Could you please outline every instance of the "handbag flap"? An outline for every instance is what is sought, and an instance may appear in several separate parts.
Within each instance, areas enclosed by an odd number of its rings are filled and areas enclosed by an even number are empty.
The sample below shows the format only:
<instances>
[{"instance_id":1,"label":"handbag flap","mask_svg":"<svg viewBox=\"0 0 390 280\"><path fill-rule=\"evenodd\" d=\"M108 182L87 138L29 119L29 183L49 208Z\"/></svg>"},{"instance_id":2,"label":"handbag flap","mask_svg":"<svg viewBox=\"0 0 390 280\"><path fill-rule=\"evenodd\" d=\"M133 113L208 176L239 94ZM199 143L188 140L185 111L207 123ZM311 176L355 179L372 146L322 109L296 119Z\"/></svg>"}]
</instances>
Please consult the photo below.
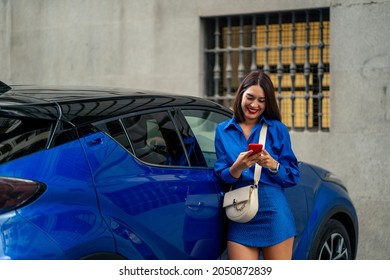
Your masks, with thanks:
<instances>
[{"instance_id":1,"label":"handbag flap","mask_svg":"<svg viewBox=\"0 0 390 280\"><path fill-rule=\"evenodd\" d=\"M248 201L250 197L250 193L252 192L255 187L254 185L250 185L233 190L226 193L225 194L223 202L223 208L225 208L229 206L231 206L235 203L240 203Z\"/></svg>"}]
</instances>

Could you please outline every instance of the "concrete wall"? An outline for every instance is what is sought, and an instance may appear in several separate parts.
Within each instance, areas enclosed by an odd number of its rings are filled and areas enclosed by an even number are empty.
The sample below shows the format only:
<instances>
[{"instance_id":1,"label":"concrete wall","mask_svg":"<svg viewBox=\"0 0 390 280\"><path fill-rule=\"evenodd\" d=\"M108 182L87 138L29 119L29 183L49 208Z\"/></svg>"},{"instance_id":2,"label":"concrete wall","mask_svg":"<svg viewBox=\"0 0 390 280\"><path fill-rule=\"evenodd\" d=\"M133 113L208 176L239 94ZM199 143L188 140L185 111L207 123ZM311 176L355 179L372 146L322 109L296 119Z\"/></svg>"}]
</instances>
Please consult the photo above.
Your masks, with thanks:
<instances>
[{"instance_id":1,"label":"concrete wall","mask_svg":"<svg viewBox=\"0 0 390 280\"><path fill-rule=\"evenodd\" d=\"M201 50L199 40L199 20L195 1L116 0L88 0L84 1L74 0L14 0L4 2L11 6L12 36L12 51L11 55L12 67L12 82L17 83L111 85L153 89L163 89L170 92L183 92L194 95L199 95L199 75Z\"/></svg>"},{"instance_id":2,"label":"concrete wall","mask_svg":"<svg viewBox=\"0 0 390 280\"><path fill-rule=\"evenodd\" d=\"M291 133L294 148L299 159L325 167L339 175L347 185L357 208L360 220L360 245L358 253L358 259L390 259L390 218L388 203L390 199L387 174L390 169L390 150L389 146L390 124L390 0L373 1L369 0L294 0L213 0L55 0L1 0L0 5L0 78L6 82L58 85L98 85L160 90L168 92L202 96L203 84L203 38L200 17L205 16L263 12L318 7L330 7L331 15L331 127L330 133L296 132Z\"/></svg>"},{"instance_id":3,"label":"concrete wall","mask_svg":"<svg viewBox=\"0 0 390 280\"><path fill-rule=\"evenodd\" d=\"M7 0L6 2L2 1L4 2L0 2L0 80L3 80L7 82L11 80L10 61L10 51L11 45L10 47L11 30L10 21L11 17L10 12L10 4Z\"/></svg>"}]
</instances>

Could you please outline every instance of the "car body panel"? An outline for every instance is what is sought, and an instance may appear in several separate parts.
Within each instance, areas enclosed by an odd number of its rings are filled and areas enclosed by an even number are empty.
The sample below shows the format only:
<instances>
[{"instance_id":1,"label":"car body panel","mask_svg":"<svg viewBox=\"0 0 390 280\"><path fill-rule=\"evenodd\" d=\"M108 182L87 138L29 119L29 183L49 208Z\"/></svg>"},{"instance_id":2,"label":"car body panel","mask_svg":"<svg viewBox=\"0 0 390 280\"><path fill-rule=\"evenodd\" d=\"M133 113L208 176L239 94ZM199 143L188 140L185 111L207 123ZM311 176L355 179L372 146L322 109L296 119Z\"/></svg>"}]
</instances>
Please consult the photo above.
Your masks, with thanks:
<instances>
[{"instance_id":1,"label":"car body panel","mask_svg":"<svg viewBox=\"0 0 390 280\"><path fill-rule=\"evenodd\" d=\"M100 203L100 207L102 214L110 225L117 242L118 253L127 257L129 251L138 251L137 258L154 259L177 259L192 259L217 258L221 254L222 242L221 221L222 213L220 189L212 170L201 168L196 169L169 167L164 168L145 165L137 160L126 150L120 146L108 136L103 136L102 142L92 146L85 144L84 146L89 162ZM166 251L154 250L165 243ZM214 245L221 243L221 247Z\"/></svg>"},{"instance_id":2,"label":"car body panel","mask_svg":"<svg viewBox=\"0 0 390 280\"><path fill-rule=\"evenodd\" d=\"M302 234L298 248L294 248L293 259L307 259L309 255L310 245L306 249L303 244L312 243L318 233L323 225L332 218L341 219L350 226L351 236L355 236L351 240L356 243L354 247L357 248L358 226L358 219L356 211L347 192L344 188L332 182L325 181L318 176L319 173L324 177L326 174L325 170L314 165L304 163L300 163L301 178L297 187L303 187L305 190L305 195L307 203L307 220L301 223L306 225L304 231L297 230ZM303 210L299 211L298 205L293 202L297 197L293 188L290 194L288 192L287 197L292 207L296 222L299 228L299 221L302 217ZM356 250L354 253L356 258Z\"/></svg>"},{"instance_id":3,"label":"car body panel","mask_svg":"<svg viewBox=\"0 0 390 280\"><path fill-rule=\"evenodd\" d=\"M6 223L0 223L4 249L0 253L0 258L25 259L47 258L52 259L72 259L84 256L84 252L115 251L115 245L109 230L99 211L96 194L92 179L82 150L79 141L74 141L59 147L37 153L12 161L7 164L0 165L0 175L33 180L46 183L47 190L36 200L28 205L12 212L12 217L4 220L3 215L0 216ZM28 227L23 233L21 229Z\"/></svg>"}]
</instances>

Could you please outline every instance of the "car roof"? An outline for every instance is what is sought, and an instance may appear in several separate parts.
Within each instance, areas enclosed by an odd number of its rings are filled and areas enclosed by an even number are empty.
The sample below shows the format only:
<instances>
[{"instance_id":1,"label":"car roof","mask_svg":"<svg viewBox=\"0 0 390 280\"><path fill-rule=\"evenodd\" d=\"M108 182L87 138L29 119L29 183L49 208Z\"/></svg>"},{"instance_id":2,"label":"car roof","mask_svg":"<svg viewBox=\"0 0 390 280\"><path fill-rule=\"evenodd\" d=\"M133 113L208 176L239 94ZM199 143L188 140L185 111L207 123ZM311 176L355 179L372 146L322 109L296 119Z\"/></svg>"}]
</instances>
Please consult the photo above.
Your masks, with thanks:
<instances>
[{"instance_id":1,"label":"car roof","mask_svg":"<svg viewBox=\"0 0 390 280\"><path fill-rule=\"evenodd\" d=\"M188 108L196 106L215 108L230 112L227 108L212 101L197 97L192 96L169 94L153 91L144 91L118 88L94 87L32 86L12 86L12 89L0 95L0 115L17 116L21 116L45 119L62 119L75 125L121 115L142 110L150 110L173 107Z\"/></svg>"}]
</instances>

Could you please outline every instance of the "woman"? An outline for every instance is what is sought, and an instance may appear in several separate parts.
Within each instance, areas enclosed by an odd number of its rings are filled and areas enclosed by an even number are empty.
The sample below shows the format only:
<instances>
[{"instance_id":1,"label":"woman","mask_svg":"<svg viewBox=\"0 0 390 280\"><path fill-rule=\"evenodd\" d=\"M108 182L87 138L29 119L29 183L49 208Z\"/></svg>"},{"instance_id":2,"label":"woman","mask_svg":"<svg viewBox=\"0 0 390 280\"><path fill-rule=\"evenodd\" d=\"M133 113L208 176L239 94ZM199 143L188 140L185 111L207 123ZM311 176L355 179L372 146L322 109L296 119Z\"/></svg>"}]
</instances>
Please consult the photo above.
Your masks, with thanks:
<instances>
[{"instance_id":1,"label":"woman","mask_svg":"<svg viewBox=\"0 0 390 280\"><path fill-rule=\"evenodd\" d=\"M261 251L264 259L291 259L294 239L296 234L294 218L282 189L296 185L299 178L299 172L298 163L292 149L288 129L281 121L280 112L276 101L273 83L266 74L260 71L249 73L239 87L234 104L234 117L230 120L220 123L216 129L215 143L217 158L214 169L223 184L232 185L233 189L248 185L253 184L255 163L262 166L261 178L259 186L259 211L251 221L244 223L229 222L227 250L229 259L259 259ZM264 121L268 126L265 147L261 153L253 154L253 151L247 149L249 143L258 143L260 131Z\"/></svg>"}]
</instances>

